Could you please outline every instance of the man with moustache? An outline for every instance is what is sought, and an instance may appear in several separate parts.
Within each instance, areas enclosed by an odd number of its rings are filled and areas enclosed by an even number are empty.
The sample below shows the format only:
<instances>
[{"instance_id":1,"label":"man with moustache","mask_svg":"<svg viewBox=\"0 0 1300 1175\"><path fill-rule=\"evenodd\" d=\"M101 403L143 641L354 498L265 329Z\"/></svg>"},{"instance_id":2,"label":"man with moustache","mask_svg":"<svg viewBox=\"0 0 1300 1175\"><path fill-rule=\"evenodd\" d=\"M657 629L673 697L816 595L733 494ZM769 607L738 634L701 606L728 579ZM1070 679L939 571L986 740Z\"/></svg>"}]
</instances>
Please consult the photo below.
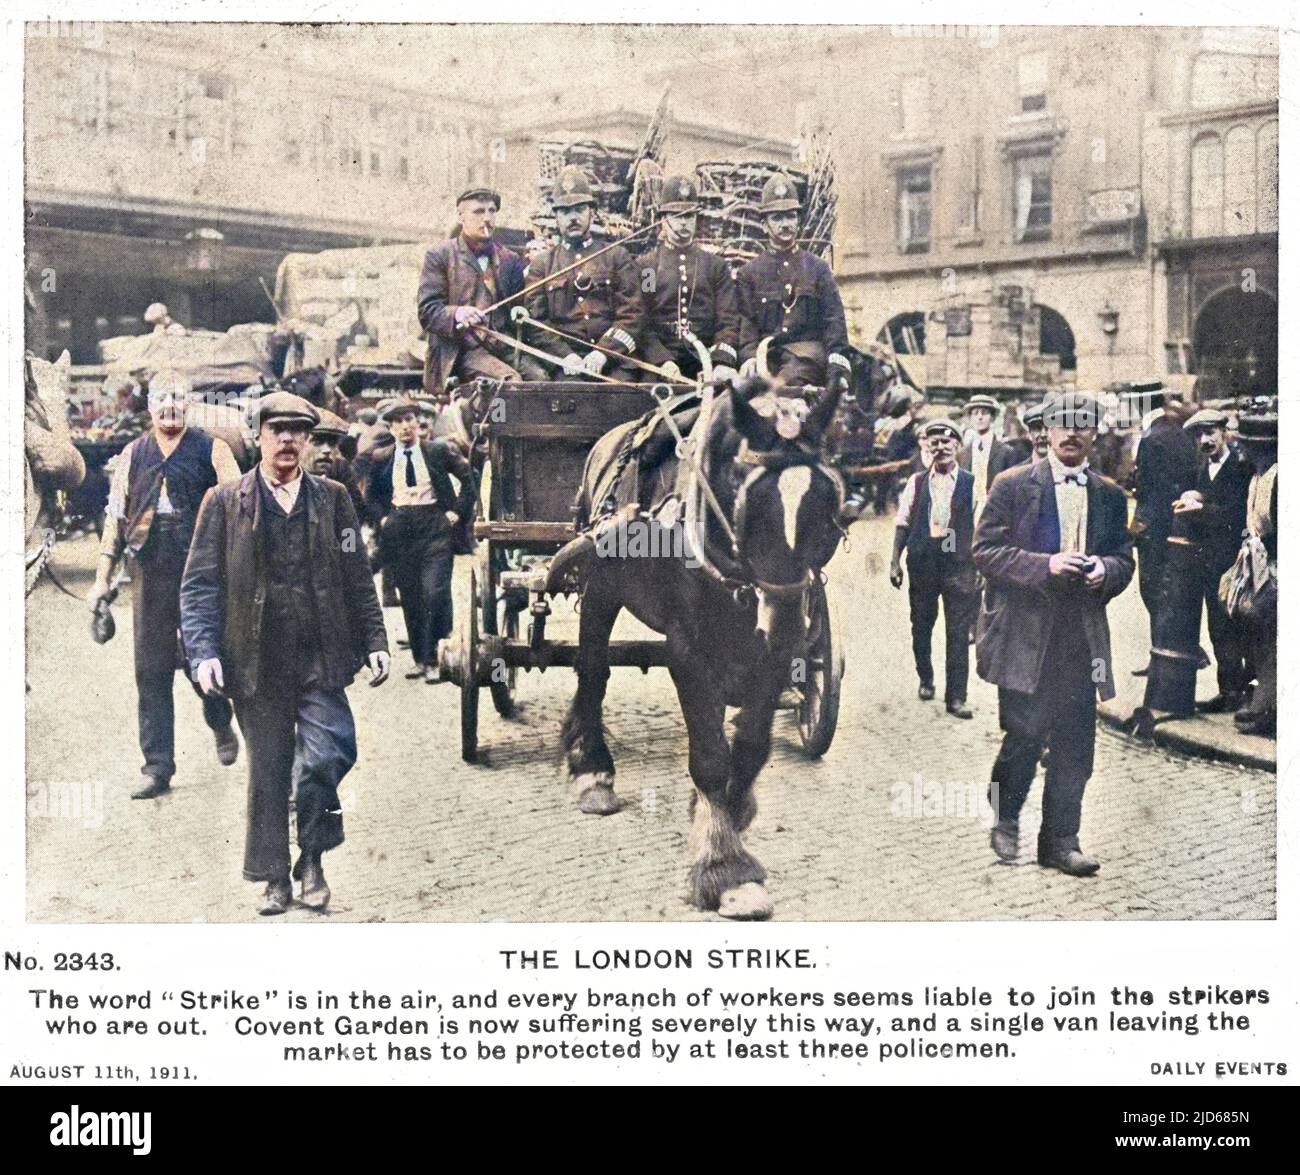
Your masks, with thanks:
<instances>
[{"instance_id":1,"label":"man with moustache","mask_svg":"<svg viewBox=\"0 0 1300 1175\"><path fill-rule=\"evenodd\" d=\"M1246 522L1247 497L1253 470L1227 443L1228 416L1219 410L1201 409L1183 427L1198 445L1199 465L1195 488L1185 492L1174 503L1174 514L1194 515L1193 535L1200 546L1201 587L1216 665L1218 692L1214 698L1196 704L1198 710L1209 713L1235 712L1242 707L1253 673L1249 650L1249 635L1243 623L1228 616L1219 596L1220 579L1236 560Z\"/></svg>"},{"instance_id":2,"label":"man with moustache","mask_svg":"<svg viewBox=\"0 0 1300 1175\"><path fill-rule=\"evenodd\" d=\"M600 246L590 234L597 201L582 169L571 165L561 169L550 196L561 243L532 257L524 276L525 287L536 287L524 301L530 320L523 339L532 347L554 356L559 362L551 366L532 356L520 357L520 372L528 380L556 380L560 373L569 379L605 377L632 382L640 377L639 369L620 360L638 352L644 320L639 269L625 248Z\"/></svg>"},{"instance_id":3,"label":"man with moustache","mask_svg":"<svg viewBox=\"0 0 1300 1175\"><path fill-rule=\"evenodd\" d=\"M338 785L357 760L356 730L345 692L360 667L369 666L372 687L385 681L390 667L385 628L360 534L360 524L346 490L336 482L302 471L301 462L320 413L308 401L284 391L265 396L253 410L262 461L243 477L210 490L203 500L181 587L181 626L187 655L204 694L231 697L248 747L249 781L244 878L267 883L258 911L270 916L286 912L292 901L289 834L289 796L294 795L299 856L291 875L302 882L301 902L310 909L324 910L330 898L321 855L344 840Z\"/></svg>"},{"instance_id":4,"label":"man with moustache","mask_svg":"<svg viewBox=\"0 0 1300 1175\"><path fill-rule=\"evenodd\" d=\"M431 248L426 255L417 292L417 311L420 324L428 334L423 391L435 397L442 394L448 378L455 376L465 384L481 376L501 380L518 380L518 373L505 359L507 345L483 335L475 329L484 325L498 332L508 332L508 309L487 312L488 307L522 290L524 263L516 254L492 240L502 200L497 192L485 187L473 187L462 193L456 203L459 230L451 239Z\"/></svg>"},{"instance_id":5,"label":"man with moustache","mask_svg":"<svg viewBox=\"0 0 1300 1175\"><path fill-rule=\"evenodd\" d=\"M176 768L174 754L174 682L176 669L183 666L179 646L181 578L200 503L208 488L241 476L228 443L185 423L193 397L188 380L177 372L160 371L149 380L148 405L153 428L124 449L111 482L97 572L87 599L92 611L111 590L114 571L125 557L134 560L133 605L134 668L138 699L138 726L145 781L131 796L138 800L167 794ZM235 763L239 746L228 700L201 695L205 721L213 732L219 761L225 766Z\"/></svg>"},{"instance_id":6,"label":"man with moustache","mask_svg":"<svg viewBox=\"0 0 1300 1175\"><path fill-rule=\"evenodd\" d=\"M1088 455L1096 439L1102 406L1090 393L1068 393L1049 397L1043 408L1051 448L1046 459L1007 470L994 483L975 534L972 556L987 585L979 621L977 672L998 687L1002 745L992 770L990 796L996 819L990 842L1002 861L1014 862L1019 851L1019 818L1045 747L1049 750L1038 844L1038 864L1078 877L1096 874L1101 863L1082 852L1079 839L1083 794L1093 768L1097 694L1106 699L1115 695L1106 604L1127 587L1134 569L1124 492L1088 466Z\"/></svg>"},{"instance_id":7,"label":"man with moustache","mask_svg":"<svg viewBox=\"0 0 1300 1175\"><path fill-rule=\"evenodd\" d=\"M898 589L903 583L902 555L906 551L913 651L919 681L918 698L930 701L935 695L931 643L942 599L945 624L945 703L948 714L965 720L974 716L966 704L969 670L969 632L972 616L978 607L979 593L971 551L974 527L973 475L957 466L956 457L962 436L948 420L934 420L923 426L922 441L932 456L930 468L911 475L900 497L890 569L890 583Z\"/></svg>"},{"instance_id":8,"label":"man with moustache","mask_svg":"<svg viewBox=\"0 0 1300 1175\"><path fill-rule=\"evenodd\" d=\"M695 245L699 197L696 181L687 177L669 177L664 183L658 210L663 217L658 243L638 259L645 318L643 360L676 376L696 377L702 368L699 353L687 339L693 335L708 349L715 379L734 379L738 365L739 321L735 280L725 259Z\"/></svg>"},{"instance_id":9,"label":"man with moustache","mask_svg":"<svg viewBox=\"0 0 1300 1175\"><path fill-rule=\"evenodd\" d=\"M846 322L842 301L830 268L825 262L797 246L801 206L794 181L778 172L765 183L759 209L769 238L768 250L742 267L737 277L741 321L740 340L741 376L756 373L758 348L764 338L770 338L767 367L779 384L847 387L851 368Z\"/></svg>"}]
</instances>

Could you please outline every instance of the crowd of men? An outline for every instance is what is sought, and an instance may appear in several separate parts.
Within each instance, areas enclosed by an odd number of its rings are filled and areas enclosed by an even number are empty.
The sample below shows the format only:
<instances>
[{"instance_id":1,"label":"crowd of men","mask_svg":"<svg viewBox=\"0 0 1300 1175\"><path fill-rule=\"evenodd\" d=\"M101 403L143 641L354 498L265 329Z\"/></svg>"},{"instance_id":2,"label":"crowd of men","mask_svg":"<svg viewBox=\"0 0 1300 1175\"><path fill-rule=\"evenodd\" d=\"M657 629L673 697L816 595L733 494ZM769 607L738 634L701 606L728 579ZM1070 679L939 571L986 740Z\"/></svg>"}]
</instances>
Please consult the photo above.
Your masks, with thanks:
<instances>
[{"instance_id":1,"label":"crowd of men","mask_svg":"<svg viewBox=\"0 0 1300 1175\"><path fill-rule=\"evenodd\" d=\"M175 373L157 373L148 386L150 430L127 448L114 475L91 605L111 599L127 560L133 568L134 647L144 800L167 795L175 772L172 685L178 667L193 681L221 763L236 762L242 730L250 771L244 877L265 884L260 913L284 913L300 880L302 904L323 911L330 898L321 857L344 839L337 787L357 758L355 727L345 690L362 667L379 686L391 669L382 605L400 602L411 660L407 678L438 682L438 643L451 633L453 555L471 551L477 482L464 415L396 396L348 421L283 389L262 396L251 409L259 463L242 474L225 442L187 423L190 389ZM935 698L931 640L942 604L946 631L944 703L952 716L968 720L969 643L975 639L977 673L997 686L1003 742L990 776L997 814L991 848L1004 861L1018 854L1019 815L1045 749L1049 751L1038 861L1080 877L1100 867L1078 844L1083 791L1092 770L1096 699L1115 695L1106 606L1137 574L1153 619L1167 600L1166 554L1172 538L1200 543L1203 579L1195 598L1207 608L1220 688L1207 711L1233 711L1242 730L1269 733L1275 724L1276 414L1243 413L1230 447L1225 414L1204 410L1184 420L1174 399L1156 403L1138 453L1137 508L1132 524L1124 491L1089 465L1103 409L1094 396L1070 391L1009 417L991 396L972 396L963 418L923 421L914 400L906 408L915 466L899 497L889 580L900 588L906 571L919 698ZM480 380L690 381L708 367L723 381L765 370L783 386L846 386L851 368L843 307L828 265L799 246L799 200L793 180L774 174L761 193L769 249L736 271L694 242L700 195L692 178L665 179L655 240L636 258L629 243L599 245L591 233L596 200L582 171L566 167L552 191L558 242L524 260L494 240L499 195L474 187L457 200L458 232L427 253L416 300L428 340L424 388L444 402L448 386ZM290 811L297 825L298 859L290 861Z\"/></svg>"}]
</instances>

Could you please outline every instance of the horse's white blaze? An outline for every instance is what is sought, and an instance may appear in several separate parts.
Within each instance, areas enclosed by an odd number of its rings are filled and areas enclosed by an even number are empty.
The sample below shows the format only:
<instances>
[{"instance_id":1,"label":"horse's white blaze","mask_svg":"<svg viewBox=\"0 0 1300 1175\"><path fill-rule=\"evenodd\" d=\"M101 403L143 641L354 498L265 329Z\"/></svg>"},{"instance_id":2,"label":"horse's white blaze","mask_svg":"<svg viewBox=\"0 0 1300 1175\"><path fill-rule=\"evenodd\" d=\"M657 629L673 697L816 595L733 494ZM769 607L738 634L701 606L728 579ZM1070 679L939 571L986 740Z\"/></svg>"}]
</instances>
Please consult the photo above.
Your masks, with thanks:
<instances>
[{"instance_id":1,"label":"horse's white blaze","mask_svg":"<svg viewBox=\"0 0 1300 1175\"><path fill-rule=\"evenodd\" d=\"M793 552L797 538L797 514L800 505L811 484L812 470L808 465L798 465L786 469L781 472L778 479L778 487L784 514L784 534L788 548Z\"/></svg>"}]
</instances>

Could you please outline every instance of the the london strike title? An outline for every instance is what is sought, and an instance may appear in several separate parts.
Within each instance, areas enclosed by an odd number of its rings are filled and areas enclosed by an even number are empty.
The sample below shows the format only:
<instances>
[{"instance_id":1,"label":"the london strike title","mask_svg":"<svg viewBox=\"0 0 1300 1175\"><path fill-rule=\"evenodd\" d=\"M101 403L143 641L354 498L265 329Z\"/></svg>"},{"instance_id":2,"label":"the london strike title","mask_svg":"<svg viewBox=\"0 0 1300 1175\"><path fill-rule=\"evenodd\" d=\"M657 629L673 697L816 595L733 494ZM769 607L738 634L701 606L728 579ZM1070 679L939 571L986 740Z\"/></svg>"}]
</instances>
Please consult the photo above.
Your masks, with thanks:
<instances>
[{"instance_id":1,"label":"the london strike title","mask_svg":"<svg viewBox=\"0 0 1300 1175\"><path fill-rule=\"evenodd\" d=\"M570 966L578 970L689 970L695 966L695 955L691 949L574 949ZM715 948L703 953L703 965L710 969L812 969L816 967L807 948ZM505 962L506 969L527 969L558 970L562 968L559 951L553 949L535 950L507 949L498 952Z\"/></svg>"}]
</instances>

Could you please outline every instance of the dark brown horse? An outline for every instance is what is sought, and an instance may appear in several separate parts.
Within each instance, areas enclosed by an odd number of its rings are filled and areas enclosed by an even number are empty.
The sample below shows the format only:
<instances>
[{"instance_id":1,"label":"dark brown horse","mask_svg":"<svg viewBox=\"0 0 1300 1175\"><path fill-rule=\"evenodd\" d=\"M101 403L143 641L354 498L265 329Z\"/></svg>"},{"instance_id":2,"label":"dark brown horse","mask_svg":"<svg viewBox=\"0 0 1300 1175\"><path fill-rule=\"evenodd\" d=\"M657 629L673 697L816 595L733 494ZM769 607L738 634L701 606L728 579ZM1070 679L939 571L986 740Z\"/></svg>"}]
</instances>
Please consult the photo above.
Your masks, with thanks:
<instances>
[{"instance_id":1,"label":"dark brown horse","mask_svg":"<svg viewBox=\"0 0 1300 1175\"><path fill-rule=\"evenodd\" d=\"M587 462L579 510L595 526L552 560L550 587L582 586L577 688L563 731L569 774L580 792L579 809L589 814L612 814L624 805L614 790L614 763L603 732L602 706L609 674L608 646L615 619L624 608L666 638L668 665L687 727L693 796L689 898L697 907L735 918L766 918L772 913L763 865L743 845L742 834L756 813L753 784L769 755L773 713L804 645L804 591L836 549L843 492L839 478L824 462L819 442L836 408L837 393L824 393L812 404L773 395L765 384L705 397L683 446L664 423L659 435L634 454L638 423L614 430L598 443ZM726 706L740 707L729 743L724 722Z\"/></svg>"}]
</instances>

